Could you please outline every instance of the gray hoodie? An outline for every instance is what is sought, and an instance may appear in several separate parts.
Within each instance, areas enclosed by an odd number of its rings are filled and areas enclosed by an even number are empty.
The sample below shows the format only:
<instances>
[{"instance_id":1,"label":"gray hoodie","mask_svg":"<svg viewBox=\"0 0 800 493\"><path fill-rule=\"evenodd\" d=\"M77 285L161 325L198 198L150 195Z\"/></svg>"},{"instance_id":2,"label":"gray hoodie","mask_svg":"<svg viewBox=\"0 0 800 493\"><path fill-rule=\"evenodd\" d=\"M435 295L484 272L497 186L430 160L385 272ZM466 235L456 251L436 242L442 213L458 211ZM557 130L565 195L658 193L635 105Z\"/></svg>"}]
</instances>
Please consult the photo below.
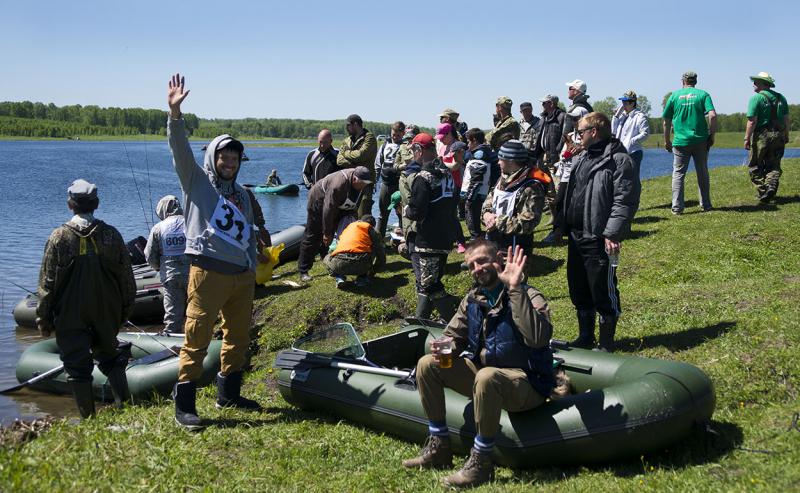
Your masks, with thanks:
<instances>
[{"instance_id":1,"label":"gray hoodie","mask_svg":"<svg viewBox=\"0 0 800 493\"><path fill-rule=\"evenodd\" d=\"M189 261L184 253L185 247L185 224L182 210L178 199L173 195L167 195L160 200L156 207L156 214L162 220L152 227L144 252L148 263L154 270L159 271L162 284L177 278L187 280L189 271Z\"/></svg>"},{"instance_id":2,"label":"gray hoodie","mask_svg":"<svg viewBox=\"0 0 800 493\"><path fill-rule=\"evenodd\" d=\"M235 180L223 180L217 174L214 163L217 146L223 139L229 139L230 135L220 135L210 142L205 153L203 168L196 163L187 136L183 119L174 120L168 117L168 139L173 157L173 162L184 193L185 214L186 254L201 256L254 271L256 266L256 238L253 228L253 209L248 194Z\"/></svg>"}]
</instances>

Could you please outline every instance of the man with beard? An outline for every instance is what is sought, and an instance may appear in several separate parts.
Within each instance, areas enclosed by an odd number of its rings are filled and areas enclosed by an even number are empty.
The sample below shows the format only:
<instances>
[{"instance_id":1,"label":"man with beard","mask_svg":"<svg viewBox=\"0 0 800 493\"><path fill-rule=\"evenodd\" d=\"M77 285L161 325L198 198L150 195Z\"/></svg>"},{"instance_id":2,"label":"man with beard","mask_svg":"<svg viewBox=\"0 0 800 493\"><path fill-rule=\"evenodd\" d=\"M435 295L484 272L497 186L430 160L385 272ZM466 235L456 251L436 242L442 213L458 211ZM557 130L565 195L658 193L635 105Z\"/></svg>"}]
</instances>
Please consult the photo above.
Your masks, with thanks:
<instances>
[{"instance_id":1,"label":"man with beard","mask_svg":"<svg viewBox=\"0 0 800 493\"><path fill-rule=\"evenodd\" d=\"M604 114L593 112L579 120L576 131L585 150L576 157L565 192L559 205L556 223L568 238L567 277L570 295L577 312L579 335L571 344L576 347L591 348L595 341L595 315L600 314L599 350L611 352L614 348L614 337L618 318L621 313L616 274L616 265L621 243L630 230L631 223L638 207L641 186L632 161L622 144L611 136L611 123Z\"/></svg>"},{"instance_id":2,"label":"man with beard","mask_svg":"<svg viewBox=\"0 0 800 493\"><path fill-rule=\"evenodd\" d=\"M412 149L414 153L414 163L408 166L406 172L419 167L410 186L410 194L408 202L404 208L404 217L416 222L415 231L410 231L407 238L412 265L416 280L417 300L416 318L429 319L434 307L438 310L441 317L447 321L452 316L454 308L441 280L443 276L448 254L452 247L455 236L453 229L454 199L454 186L452 176L438 159L433 137L426 133L420 133L412 141Z\"/></svg>"},{"instance_id":3,"label":"man with beard","mask_svg":"<svg viewBox=\"0 0 800 493\"><path fill-rule=\"evenodd\" d=\"M465 255L466 262L474 280L474 286L463 299L456 314L450 321L442 335L452 337L453 360L451 367L443 368L440 364L440 345L431 343L431 353L422 357L418 362L416 371L418 388L423 406L429 421L429 437L419 456L402 462L406 468L450 468L453 456L446 418L445 386L473 399L476 433L470 455L461 470L443 479L444 485L452 487L473 487L492 480L495 467L491 459L502 410L518 412L536 408L553 395L556 381L552 366L553 357L549 342L553 332L547 300L540 292L524 283L526 258L521 248L508 249L505 263L494 243L481 239L469 243Z\"/></svg>"},{"instance_id":4,"label":"man with beard","mask_svg":"<svg viewBox=\"0 0 800 493\"><path fill-rule=\"evenodd\" d=\"M371 213L373 202L372 196L374 191L375 175L375 161L377 153L377 142L375 136L369 131L363 127L363 122L360 116L356 114L351 114L346 119L346 129L348 136L343 142L336 159L337 165L341 168L353 168L361 166L366 167L370 172L370 179L362 194L358 204L357 217L362 217Z\"/></svg>"},{"instance_id":5,"label":"man with beard","mask_svg":"<svg viewBox=\"0 0 800 493\"><path fill-rule=\"evenodd\" d=\"M173 392L176 423L190 430L201 428L203 424L196 411L196 381L202 376L203 364L218 315L223 316L222 334L221 368L217 378L217 408L230 407L247 410L260 410L260 404L240 395L247 349L250 342L250 331L257 259L257 240L253 230L254 210L249 193L235 181L239 172L244 148L241 142L226 134L214 138L206 148L202 167L197 164L187 136L181 105L190 92L184 89L184 78L175 73L168 85L168 100L169 110L167 133L175 169L185 197L185 216L186 254L190 261L185 328L185 342L181 349L178 376Z\"/></svg>"}]
</instances>

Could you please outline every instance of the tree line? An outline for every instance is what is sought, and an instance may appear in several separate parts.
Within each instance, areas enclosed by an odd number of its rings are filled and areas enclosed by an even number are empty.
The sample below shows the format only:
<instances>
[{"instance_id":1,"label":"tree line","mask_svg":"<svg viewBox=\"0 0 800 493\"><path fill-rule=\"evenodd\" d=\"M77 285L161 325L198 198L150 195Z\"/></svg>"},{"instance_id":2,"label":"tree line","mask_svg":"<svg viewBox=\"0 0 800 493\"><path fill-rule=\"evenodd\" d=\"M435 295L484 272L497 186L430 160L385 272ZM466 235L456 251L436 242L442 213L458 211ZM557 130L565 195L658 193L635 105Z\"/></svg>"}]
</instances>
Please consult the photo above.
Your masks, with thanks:
<instances>
[{"instance_id":1,"label":"tree line","mask_svg":"<svg viewBox=\"0 0 800 493\"><path fill-rule=\"evenodd\" d=\"M52 103L23 101L19 102L0 102L0 135L10 136L64 138L83 135L166 135L166 110L134 108L100 107L93 105L69 105L59 107ZM191 113L185 113L184 118L189 134L201 138L210 138L223 133L228 133L240 138L262 138L315 139L320 130L327 128L337 135L343 135L345 120L317 120L261 118L227 119L202 119ZM718 114L718 130L724 132L744 132L746 124L745 113ZM648 117L652 133L661 131L661 118L651 116L652 106L646 96L639 95L639 106ZM610 117L619 103L616 98L607 97L593 102L594 109ZM364 126L377 135L390 133L390 123L366 121ZM790 105L791 130L800 130L800 105Z\"/></svg>"}]
</instances>

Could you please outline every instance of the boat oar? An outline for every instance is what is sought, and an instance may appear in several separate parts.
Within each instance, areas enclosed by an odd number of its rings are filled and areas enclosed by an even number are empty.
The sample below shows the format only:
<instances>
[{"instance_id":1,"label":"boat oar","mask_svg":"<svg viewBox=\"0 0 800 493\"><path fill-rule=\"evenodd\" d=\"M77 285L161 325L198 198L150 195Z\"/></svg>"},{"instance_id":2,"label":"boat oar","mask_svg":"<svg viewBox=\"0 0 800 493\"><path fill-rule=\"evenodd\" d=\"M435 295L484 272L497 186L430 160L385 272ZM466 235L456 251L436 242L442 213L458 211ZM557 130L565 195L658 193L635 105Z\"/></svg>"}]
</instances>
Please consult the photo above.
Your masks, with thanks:
<instances>
[{"instance_id":1,"label":"boat oar","mask_svg":"<svg viewBox=\"0 0 800 493\"><path fill-rule=\"evenodd\" d=\"M276 368L293 370L297 368L312 368L329 367L367 373L394 377L403 379L410 377L410 372L406 371L397 370L346 362L349 361L299 350L287 350L279 353L274 364ZM359 360L349 360L355 362Z\"/></svg>"},{"instance_id":2,"label":"boat oar","mask_svg":"<svg viewBox=\"0 0 800 493\"><path fill-rule=\"evenodd\" d=\"M13 387L2 390L0 390L0 394L5 394L13 392L21 389L27 386L40 381L51 377L56 375L65 369L63 364L59 366L51 369L32 378Z\"/></svg>"},{"instance_id":3,"label":"boat oar","mask_svg":"<svg viewBox=\"0 0 800 493\"><path fill-rule=\"evenodd\" d=\"M153 336L152 334L148 333L141 328L134 324L129 320L125 323L132 327L133 327L143 334L149 337L159 344L165 349L169 351L176 356L179 356L178 352L162 343L162 342Z\"/></svg>"}]
</instances>

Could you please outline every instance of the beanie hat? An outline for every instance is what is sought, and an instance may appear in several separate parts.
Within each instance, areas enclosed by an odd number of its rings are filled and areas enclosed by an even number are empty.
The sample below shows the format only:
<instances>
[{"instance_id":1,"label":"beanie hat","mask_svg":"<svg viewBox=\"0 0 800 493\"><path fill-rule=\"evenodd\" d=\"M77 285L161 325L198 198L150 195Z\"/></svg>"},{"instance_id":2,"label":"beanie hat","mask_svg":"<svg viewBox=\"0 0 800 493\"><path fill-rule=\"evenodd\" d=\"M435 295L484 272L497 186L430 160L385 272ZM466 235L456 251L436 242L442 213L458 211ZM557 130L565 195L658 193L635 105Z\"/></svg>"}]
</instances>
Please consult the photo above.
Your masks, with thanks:
<instances>
[{"instance_id":1,"label":"beanie hat","mask_svg":"<svg viewBox=\"0 0 800 493\"><path fill-rule=\"evenodd\" d=\"M499 150L498 157L505 160L526 162L529 158L528 151L524 146L521 141L512 139L504 143Z\"/></svg>"}]
</instances>

